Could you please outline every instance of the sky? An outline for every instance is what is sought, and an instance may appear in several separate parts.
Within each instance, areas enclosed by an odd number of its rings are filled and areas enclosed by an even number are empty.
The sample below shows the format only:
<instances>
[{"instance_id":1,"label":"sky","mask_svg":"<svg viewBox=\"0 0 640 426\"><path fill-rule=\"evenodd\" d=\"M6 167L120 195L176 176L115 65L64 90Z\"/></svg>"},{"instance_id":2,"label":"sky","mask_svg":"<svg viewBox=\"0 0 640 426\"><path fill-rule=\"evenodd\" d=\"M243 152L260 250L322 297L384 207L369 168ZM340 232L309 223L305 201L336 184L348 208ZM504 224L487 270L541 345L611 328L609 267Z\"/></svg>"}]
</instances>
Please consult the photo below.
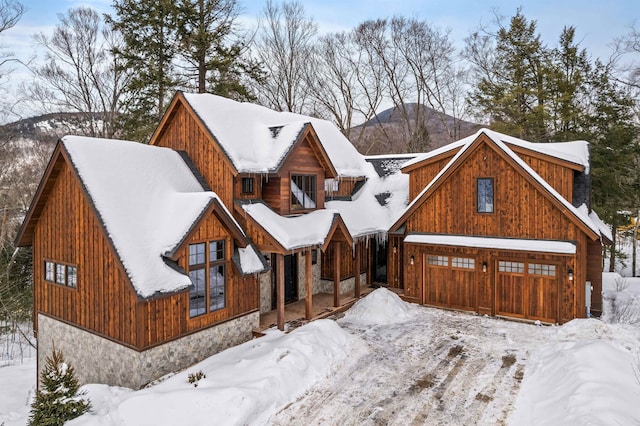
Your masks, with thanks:
<instances>
[{"instance_id":1,"label":"sky","mask_svg":"<svg viewBox=\"0 0 640 426\"><path fill-rule=\"evenodd\" d=\"M519 6L528 19L537 21L537 26L544 42L554 47L563 28L569 25L576 27L576 37L592 56L607 59L610 54L612 41L628 32L631 25L637 22L640 26L640 0L515 0L462 1L458 0L300 0L308 14L316 21L321 33L348 30L365 20L399 15L424 19L438 28L450 30L452 39L460 49L464 44L464 38L481 24L490 25L495 18L495 12L507 19L515 14ZM101 12L110 13L112 0L21 0L27 9L19 23L13 28L0 35L0 45L26 63L36 54L32 39L33 35L40 32L50 34L58 21L58 14L64 14L69 8L81 5L90 6ZM245 27L254 26L267 0L237 0L243 11L241 21ZM12 84L19 80L28 80L30 73L20 65L14 74Z\"/></svg>"}]
</instances>

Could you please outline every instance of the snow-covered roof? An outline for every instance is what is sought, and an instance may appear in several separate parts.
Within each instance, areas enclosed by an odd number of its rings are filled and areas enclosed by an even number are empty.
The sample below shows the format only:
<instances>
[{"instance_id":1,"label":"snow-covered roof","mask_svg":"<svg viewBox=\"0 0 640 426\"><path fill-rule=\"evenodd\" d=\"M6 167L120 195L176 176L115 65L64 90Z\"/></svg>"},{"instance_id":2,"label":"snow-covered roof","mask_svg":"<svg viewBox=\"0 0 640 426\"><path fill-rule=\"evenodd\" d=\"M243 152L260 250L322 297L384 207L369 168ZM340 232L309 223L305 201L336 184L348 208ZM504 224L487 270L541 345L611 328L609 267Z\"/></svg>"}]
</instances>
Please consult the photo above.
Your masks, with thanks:
<instances>
[{"instance_id":1,"label":"snow-covered roof","mask_svg":"<svg viewBox=\"0 0 640 426\"><path fill-rule=\"evenodd\" d=\"M239 102L211 94L191 94L185 93L184 97L218 142L238 171L248 173L267 173L275 171L286 157L299 135L307 124L311 124L330 160L340 177L356 177L363 176L364 159L333 123L320 119L288 112L278 112L255 104Z\"/></svg>"},{"instance_id":2,"label":"snow-covered roof","mask_svg":"<svg viewBox=\"0 0 640 426\"><path fill-rule=\"evenodd\" d=\"M576 244L565 241L542 240L532 239L520 239L485 237L471 236L461 236L437 234L409 234L404 239L404 243L434 244L448 246L477 247L475 248L490 248L500 250L531 251L536 252L566 254L576 254Z\"/></svg>"},{"instance_id":3,"label":"snow-covered roof","mask_svg":"<svg viewBox=\"0 0 640 426\"><path fill-rule=\"evenodd\" d=\"M134 142L74 136L65 136L62 142L104 225L105 230L113 244L136 292L142 297L148 297L154 294L181 290L191 285L189 277L168 265L163 258L173 252L193 226L214 201L225 207L215 193L204 189L180 155L171 149L156 147ZM245 253L244 257L248 259L252 256ZM249 251L254 250L247 245Z\"/></svg>"},{"instance_id":4,"label":"snow-covered roof","mask_svg":"<svg viewBox=\"0 0 640 426\"><path fill-rule=\"evenodd\" d=\"M589 144L585 141L557 142L541 143L534 143L488 129L482 128L472 135L424 154L420 155L404 164L404 167L408 167L447 152L451 152L460 148L475 140L482 132L494 140L498 140L507 144L523 148L576 164L584 167L585 173L589 173Z\"/></svg>"},{"instance_id":5,"label":"snow-covered roof","mask_svg":"<svg viewBox=\"0 0 640 426\"><path fill-rule=\"evenodd\" d=\"M501 138L505 135L486 129L478 131L484 133L492 140L497 147L514 161L528 174L546 190L549 194L564 206L566 210L570 212L592 231L597 235L601 235L599 229L590 219L588 213L575 207L562 196L504 143ZM466 143L447 164L419 194L411 202L401 217L411 210L423 197L440 179L444 175L457 163L459 158L472 146L480 134L477 133L474 138L469 137L463 139Z\"/></svg>"},{"instance_id":6,"label":"snow-covered roof","mask_svg":"<svg viewBox=\"0 0 640 426\"><path fill-rule=\"evenodd\" d=\"M608 225L600 219L596 212L592 210L589 214L589 217L594 224L599 229L601 236L602 236L612 242L613 242L613 238L610 226ZM580 208L584 212L588 210L584 203Z\"/></svg>"},{"instance_id":7,"label":"snow-covered roof","mask_svg":"<svg viewBox=\"0 0 640 426\"><path fill-rule=\"evenodd\" d=\"M381 177L373 170L373 166L369 165L370 169L367 175L367 180L363 187L354 195L350 201L329 201L325 203L326 207L338 211L343 219L349 231L354 238L359 238L385 234L389 228L400 216L406 207L408 202L409 176L397 170L393 173L385 177ZM385 200L382 204L376 196Z\"/></svg>"},{"instance_id":8,"label":"snow-covered roof","mask_svg":"<svg viewBox=\"0 0 640 426\"><path fill-rule=\"evenodd\" d=\"M286 250L293 250L306 247L315 247L324 245L335 221L339 215L337 211L329 209L323 209L304 214L297 216L282 216L278 214L261 202L250 204L243 204L242 207L247 214L266 231Z\"/></svg>"}]
</instances>

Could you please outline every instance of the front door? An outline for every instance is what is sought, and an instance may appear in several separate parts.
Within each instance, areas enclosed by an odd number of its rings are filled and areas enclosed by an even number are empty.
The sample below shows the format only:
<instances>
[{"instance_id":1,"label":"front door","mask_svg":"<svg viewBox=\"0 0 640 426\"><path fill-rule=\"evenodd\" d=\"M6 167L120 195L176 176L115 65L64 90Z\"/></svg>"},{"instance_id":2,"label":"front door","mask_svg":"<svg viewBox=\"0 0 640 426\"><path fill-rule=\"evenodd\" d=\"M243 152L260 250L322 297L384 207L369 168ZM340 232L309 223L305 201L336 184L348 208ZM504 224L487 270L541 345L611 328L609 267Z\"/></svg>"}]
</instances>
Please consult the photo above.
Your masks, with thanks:
<instances>
[{"instance_id":1,"label":"front door","mask_svg":"<svg viewBox=\"0 0 640 426\"><path fill-rule=\"evenodd\" d=\"M297 269L296 254L284 255L284 294L285 304L293 302L297 300ZM275 260L275 255L273 255L272 263L273 267L273 289L272 308L277 308L277 286L275 280L277 276L277 263Z\"/></svg>"},{"instance_id":2,"label":"front door","mask_svg":"<svg viewBox=\"0 0 640 426\"><path fill-rule=\"evenodd\" d=\"M372 269L374 281L380 283L387 283L387 247L386 242L380 242L372 245L373 257L373 261Z\"/></svg>"}]
</instances>

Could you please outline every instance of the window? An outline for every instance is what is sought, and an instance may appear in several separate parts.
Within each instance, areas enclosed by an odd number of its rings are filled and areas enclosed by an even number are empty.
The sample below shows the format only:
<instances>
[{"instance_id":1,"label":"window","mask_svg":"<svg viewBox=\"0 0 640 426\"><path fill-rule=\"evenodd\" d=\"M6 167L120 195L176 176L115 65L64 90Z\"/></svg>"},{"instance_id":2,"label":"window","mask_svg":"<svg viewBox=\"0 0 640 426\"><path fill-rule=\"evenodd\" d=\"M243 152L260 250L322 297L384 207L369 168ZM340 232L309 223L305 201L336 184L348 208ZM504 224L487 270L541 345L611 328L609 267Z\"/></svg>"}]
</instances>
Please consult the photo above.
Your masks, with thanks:
<instances>
[{"instance_id":1,"label":"window","mask_svg":"<svg viewBox=\"0 0 640 426\"><path fill-rule=\"evenodd\" d=\"M528 266L528 273L533 275L554 276L556 275L556 265L541 264L537 264L529 263Z\"/></svg>"},{"instance_id":2,"label":"window","mask_svg":"<svg viewBox=\"0 0 640 426\"><path fill-rule=\"evenodd\" d=\"M442 266L448 266L448 256L444 256L428 255L427 258L427 264L431 265Z\"/></svg>"},{"instance_id":3,"label":"window","mask_svg":"<svg viewBox=\"0 0 640 426\"><path fill-rule=\"evenodd\" d=\"M498 268L499 272L504 272L519 273L523 274L525 269L524 267L524 263L519 262L503 261L499 261L499 265Z\"/></svg>"},{"instance_id":4,"label":"window","mask_svg":"<svg viewBox=\"0 0 640 426\"><path fill-rule=\"evenodd\" d=\"M477 178L477 211L481 213L494 213L494 178Z\"/></svg>"},{"instance_id":5,"label":"window","mask_svg":"<svg viewBox=\"0 0 640 426\"><path fill-rule=\"evenodd\" d=\"M225 244L224 240L220 240L207 243L198 243L189 245L189 276L192 282L193 286L190 292L190 317L198 316L224 308L226 304Z\"/></svg>"},{"instance_id":6,"label":"window","mask_svg":"<svg viewBox=\"0 0 640 426\"><path fill-rule=\"evenodd\" d=\"M475 263L473 258L464 258L452 257L451 261L452 263L452 268L469 269L475 269Z\"/></svg>"},{"instance_id":7,"label":"window","mask_svg":"<svg viewBox=\"0 0 640 426\"><path fill-rule=\"evenodd\" d=\"M45 261L45 280L50 282L54 282L55 278L55 265L54 263L49 261Z\"/></svg>"},{"instance_id":8,"label":"window","mask_svg":"<svg viewBox=\"0 0 640 426\"><path fill-rule=\"evenodd\" d=\"M56 264L56 281L54 281L58 284L66 285L66 278L65 269L66 271L65 265L60 264Z\"/></svg>"},{"instance_id":9,"label":"window","mask_svg":"<svg viewBox=\"0 0 640 426\"><path fill-rule=\"evenodd\" d=\"M77 267L67 265L66 268L67 279L67 283L66 283L68 287L76 288L77 286Z\"/></svg>"},{"instance_id":10,"label":"window","mask_svg":"<svg viewBox=\"0 0 640 426\"><path fill-rule=\"evenodd\" d=\"M316 209L316 175L291 175L291 210Z\"/></svg>"},{"instance_id":11,"label":"window","mask_svg":"<svg viewBox=\"0 0 640 426\"><path fill-rule=\"evenodd\" d=\"M325 192L330 194L333 193L338 192L339 188L339 181L336 179L325 179L324 183L325 191Z\"/></svg>"},{"instance_id":12,"label":"window","mask_svg":"<svg viewBox=\"0 0 640 426\"><path fill-rule=\"evenodd\" d=\"M311 251L312 257L312 265L316 265L318 261L318 252L317 250L313 250Z\"/></svg>"},{"instance_id":13,"label":"window","mask_svg":"<svg viewBox=\"0 0 640 426\"><path fill-rule=\"evenodd\" d=\"M254 178L247 177L243 177L242 180L241 185L242 183L241 191L242 189L242 194L253 194L254 192Z\"/></svg>"}]
</instances>

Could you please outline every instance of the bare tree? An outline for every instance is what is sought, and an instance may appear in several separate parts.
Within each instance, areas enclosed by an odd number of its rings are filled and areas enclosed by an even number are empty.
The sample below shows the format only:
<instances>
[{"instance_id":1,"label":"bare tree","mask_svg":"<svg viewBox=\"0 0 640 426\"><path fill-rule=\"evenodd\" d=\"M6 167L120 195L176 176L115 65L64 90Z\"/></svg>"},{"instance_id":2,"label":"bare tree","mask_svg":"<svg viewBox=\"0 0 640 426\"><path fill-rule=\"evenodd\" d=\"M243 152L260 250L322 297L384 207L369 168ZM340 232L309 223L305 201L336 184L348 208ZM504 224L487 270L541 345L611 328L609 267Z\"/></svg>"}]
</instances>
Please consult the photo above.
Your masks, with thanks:
<instances>
[{"instance_id":1,"label":"bare tree","mask_svg":"<svg viewBox=\"0 0 640 426\"><path fill-rule=\"evenodd\" d=\"M101 17L95 10L85 7L77 7L69 10L66 15L59 15L60 22L50 37L42 33L34 35L35 42L45 49L45 63L33 67L37 82L26 90L45 112L67 112L72 111L84 114L89 127L87 132L90 136L111 137L117 132L120 109L126 95L125 89L131 71L123 71L114 52L122 43L121 37L103 22Z\"/></svg>"},{"instance_id":2,"label":"bare tree","mask_svg":"<svg viewBox=\"0 0 640 426\"><path fill-rule=\"evenodd\" d=\"M317 31L317 27L313 20L306 16L303 6L296 1L283 3L279 5L269 0L261 18L254 54L262 64L267 76L257 89L259 101L273 109L300 113L305 112L309 102L309 90L305 78L310 61L307 59L311 56L313 41Z\"/></svg>"}]
</instances>

